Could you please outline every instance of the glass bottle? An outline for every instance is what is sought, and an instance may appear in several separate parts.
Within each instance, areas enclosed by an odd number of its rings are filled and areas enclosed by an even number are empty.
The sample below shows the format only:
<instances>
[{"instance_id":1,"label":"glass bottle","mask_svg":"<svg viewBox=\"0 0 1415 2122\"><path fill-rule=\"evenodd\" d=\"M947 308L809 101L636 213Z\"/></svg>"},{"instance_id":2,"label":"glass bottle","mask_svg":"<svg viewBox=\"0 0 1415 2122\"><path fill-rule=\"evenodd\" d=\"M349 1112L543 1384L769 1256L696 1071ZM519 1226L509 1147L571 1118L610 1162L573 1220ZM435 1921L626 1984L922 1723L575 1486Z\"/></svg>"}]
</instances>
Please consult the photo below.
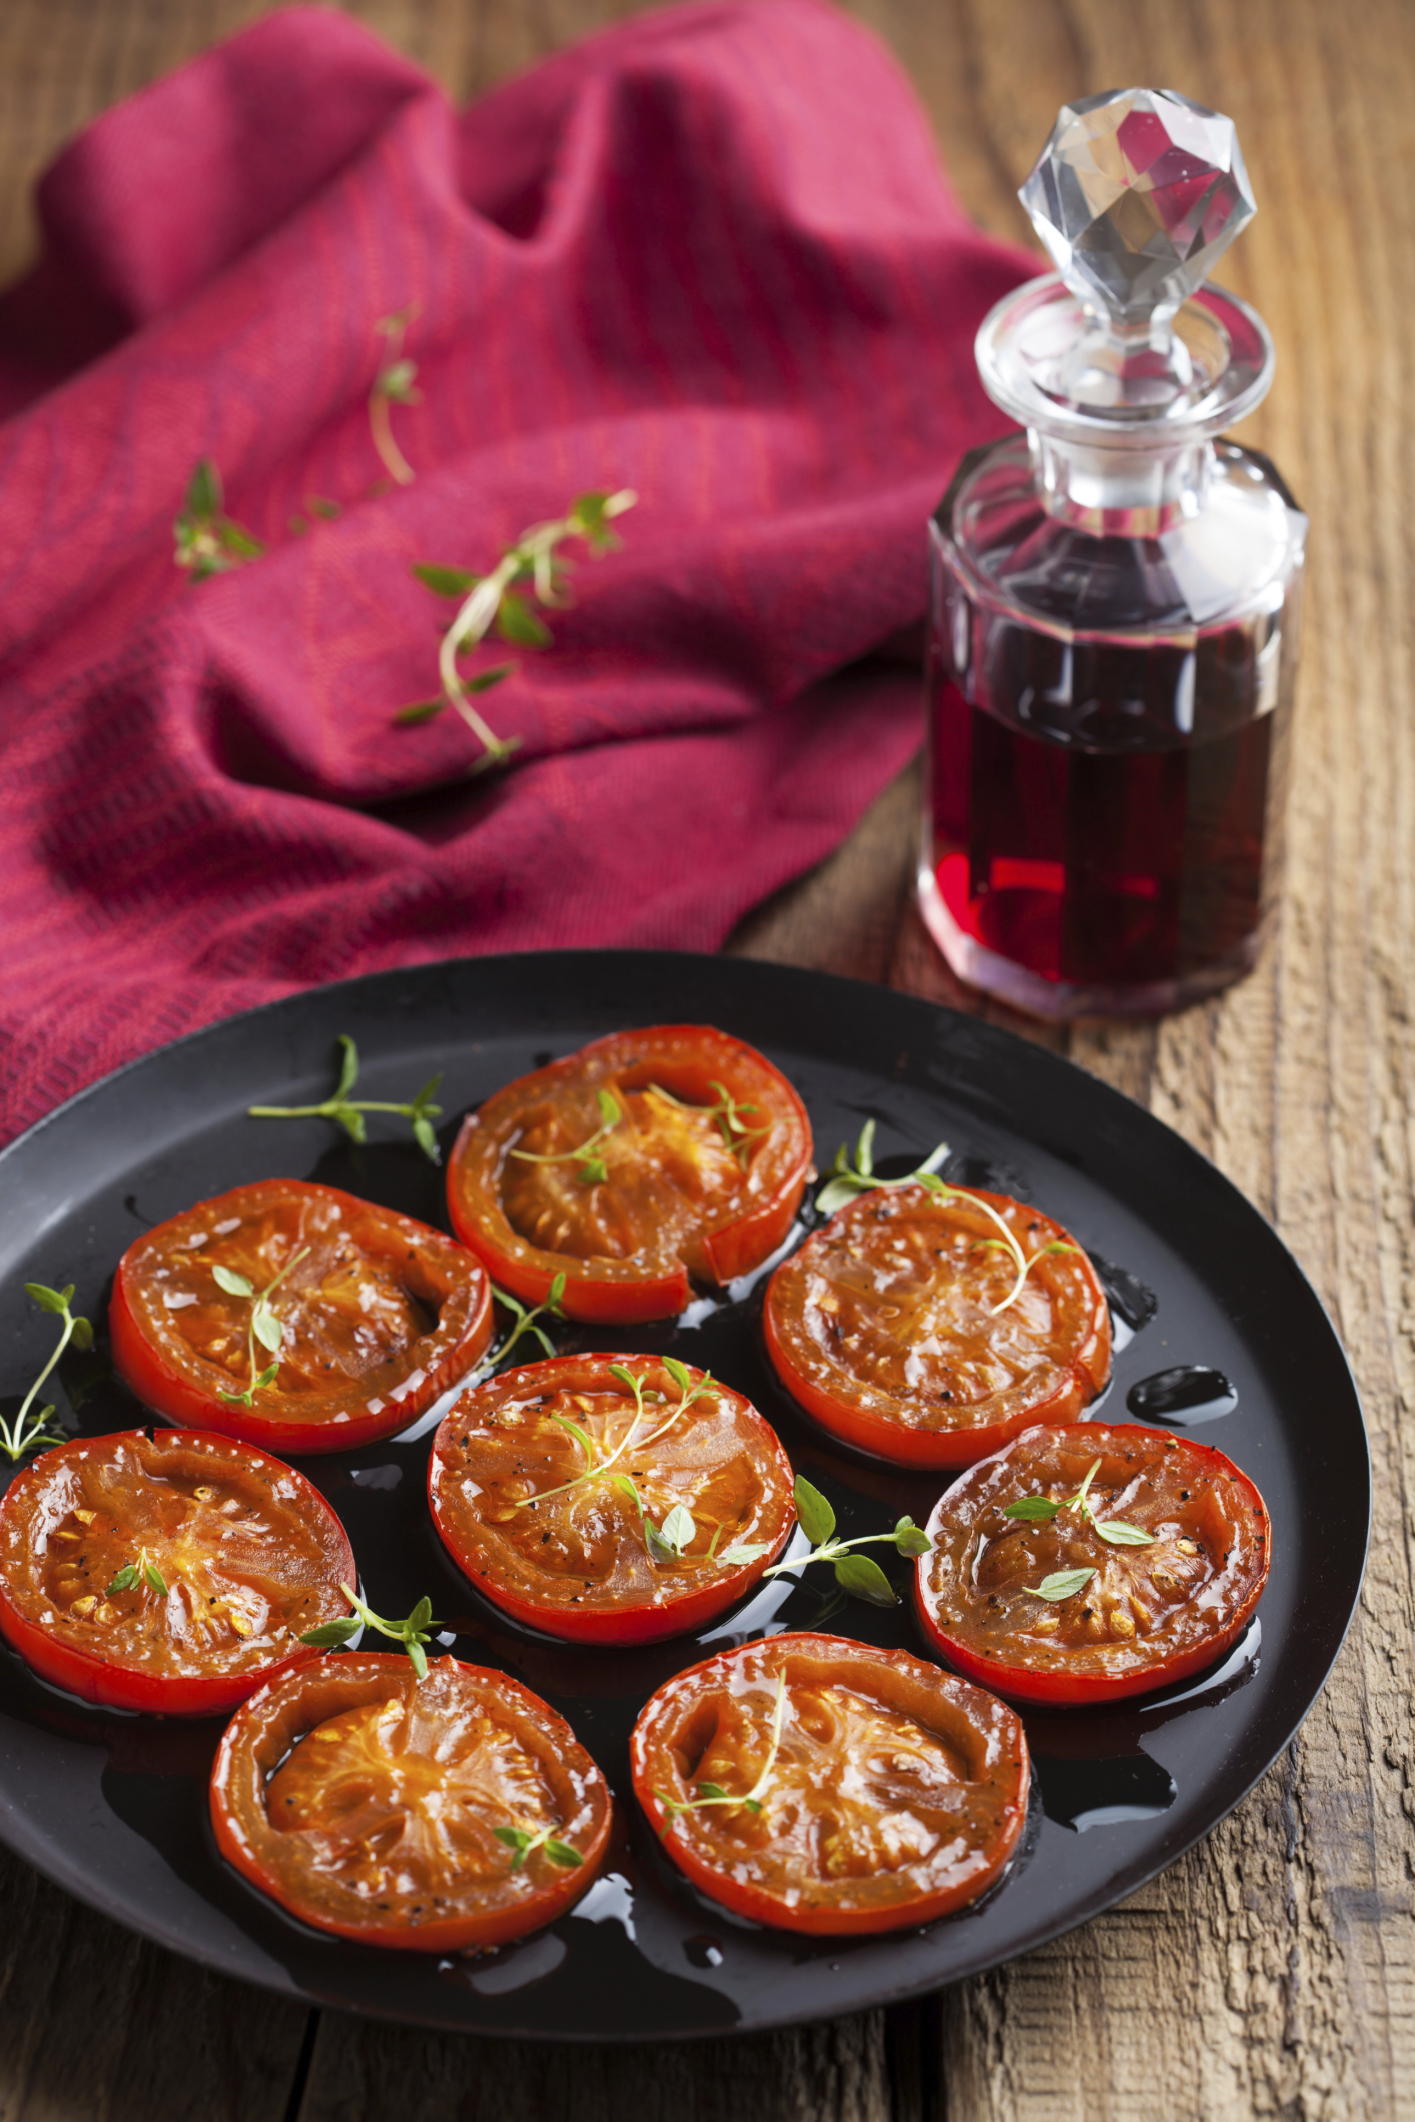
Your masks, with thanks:
<instances>
[{"instance_id":1,"label":"glass bottle","mask_svg":"<svg viewBox=\"0 0 1415 2122\"><path fill-rule=\"evenodd\" d=\"M1174 93L1130 89L1067 105L1020 196L1059 270L1018 288L984 320L975 349L984 388L1026 430L971 453L961 464L931 525L929 752L919 893L924 919L955 972L967 982L1045 1018L1165 1012L1215 991L1253 966L1271 915L1280 868L1306 520L1268 459L1217 436L1261 402L1273 377L1272 339L1251 307L1202 281L1255 209L1232 122Z\"/></svg>"}]
</instances>

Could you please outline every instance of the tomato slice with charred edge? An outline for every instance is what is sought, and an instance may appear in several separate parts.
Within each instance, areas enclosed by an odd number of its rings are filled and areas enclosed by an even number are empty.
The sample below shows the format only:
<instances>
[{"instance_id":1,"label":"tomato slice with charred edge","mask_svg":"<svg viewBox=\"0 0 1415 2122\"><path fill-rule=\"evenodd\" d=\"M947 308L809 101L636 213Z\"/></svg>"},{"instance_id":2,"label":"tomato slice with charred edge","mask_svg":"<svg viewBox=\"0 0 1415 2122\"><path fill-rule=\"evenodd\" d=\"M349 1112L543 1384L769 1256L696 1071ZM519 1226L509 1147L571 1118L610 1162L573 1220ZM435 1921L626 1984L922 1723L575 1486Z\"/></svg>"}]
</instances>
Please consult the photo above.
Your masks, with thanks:
<instances>
[{"instance_id":1,"label":"tomato slice with charred edge","mask_svg":"<svg viewBox=\"0 0 1415 2122\"><path fill-rule=\"evenodd\" d=\"M309 1926L368 1944L439 1953L494 1946L550 1923L577 1900L594 1878L609 1839L613 1807L605 1778L564 1720L532 1692L502 1674L439 1657L420 1684L406 1656L344 1653L292 1672L244 1705L229 1724L216 1757L210 1785L211 1818L220 1852L250 1883ZM523 1839L519 1850L497 1835L498 1829Z\"/></svg>"},{"instance_id":2,"label":"tomato slice with charred edge","mask_svg":"<svg viewBox=\"0 0 1415 2122\"><path fill-rule=\"evenodd\" d=\"M928 1524L934 1548L917 1563L915 1601L925 1634L960 1672L1019 1701L1040 1704L1095 1704L1145 1692L1197 1673L1228 1651L1246 1627L1266 1583L1272 1555L1267 1509L1252 1481L1218 1450L1156 1429L1082 1423L1034 1428L970 1469L942 1496ZM1086 1498L1097 1519L1149 1535L1148 1544L1110 1544L1071 1501L1098 1461ZM1036 1496L1064 1506L1049 1520L1008 1517L1005 1506ZM1094 1571L1071 1595L1046 1600L1034 1590L1052 1576Z\"/></svg>"},{"instance_id":3,"label":"tomato slice with charred edge","mask_svg":"<svg viewBox=\"0 0 1415 2122\"><path fill-rule=\"evenodd\" d=\"M304 1476L263 1452L214 1434L137 1431L69 1442L46 1453L14 1478L0 1505L0 1633L41 1677L87 1701L133 1710L192 1716L222 1714L288 1668L310 1663L318 1654L298 1641L301 1634L351 1611L339 1584L355 1582L353 1553L338 1518Z\"/></svg>"},{"instance_id":4,"label":"tomato slice with charred edge","mask_svg":"<svg viewBox=\"0 0 1415 2122\"><path fill-rule=\"evenodd\" d=\"M115 1368L143 1403L171 1421L302 1454L354 1448L405 1427L472 1368L493 1330L490 1283L477 1256L433 1228L338 1190L290 1178L244 1185L161 1223L129 1247L119 1264L108 1318ZM277 1351L254 1341L256 1371L277 1364L274 1380L251 1392L249 1406L221 1396L245 1393L253 1376L251 1330L257 1298L275 1281L269 1302L282 1337ZM251 1296L224 1286L216 1270L244 1282Z\"/></svg>"},{"instance_id":5,"label":"tomato slice with charred edge","mask_svg":"<svg viewBox=\"0 0 1415 2122\"><path fill-rule=\"evenodd\" d=\"M636 1796L675 1863L708 1895L740 1914L776 1928L823 1935L876 1932L918 1925L973 1902L999 1878L1023 1832L1031 1766L1021 1719L997 1698L917 1658L824 1635L782 1634L716 1656L675 1677L651 1696L631 1735L631 1766ZM772 1751L778 1684L782 1683L779 1745Z\"/></svg>"},{"instance_id":6,"label":"tomato slice with charred edge","mask_svg":"<svg viewBox=\"0 0 1415 2122\"><path fill-rule=\"evenodd\" d=\"M759 1266L787 1237L810 1168L813 1144L805 1108L784 1076L747 1044L708 1026L661 1026L614 1034L504 1087L466 1119L448 1167L450 1219L459 1237L481 1257L496 1282L530 1303L544 1301L558 1275L565 1275L563 1308L573 1319L622 1324L675 1315L689 1303L692 1279L720 1285Z\"/></svg>"},{"instance_id":7,"label":"tomato slice with charred edge","mask_svg":"<svg viewBox=\"0 0 1415 2122\"><path fill-rule=\"evenodd\" d=\"M1105 1384L1110 1371L1111 1335L1106 1298L1089 1259L1060 1225L1010 1196L955 1188L945 1197L913 1185L869 1191L844 1207L773 1273L765 1299L764 1330L769 1357L788 1392L822 1426L855 1447L896 1464L928 1469L965 1467L1039 1421L1072 1421ZM1006 1226L1027 1267L1019 1290L1017 1264L999 1225Z\"/></svg>"},{"instance_id":8,"label":"tomato slice with charred edge","mask_svg":"<svg viewBox=\"0 0 1415 2122\"><path fill-rule=\"evenodd\" d=\"M556 1359L505 1372L461 1396L437 1432L429 1467L429 1501L438 1532L459 1567L484 1596L519 1621L573 1642L638 1645L697 1628L744 1596L785 1546L794 1522L793 1471L774 1433L744 1397L689 1366L687 1395L657 1357L597 1355ZM676 1507L689 1512L693 1529L678 1553L656 1546L644 1522L663 1527ZM625 1368L641 1382L642 1413L631 1389L611 1374L611 1365ZM746 1562L724 1563L722 1555L747 1546L760 1551Z\"/></svg>"}]
</instances>

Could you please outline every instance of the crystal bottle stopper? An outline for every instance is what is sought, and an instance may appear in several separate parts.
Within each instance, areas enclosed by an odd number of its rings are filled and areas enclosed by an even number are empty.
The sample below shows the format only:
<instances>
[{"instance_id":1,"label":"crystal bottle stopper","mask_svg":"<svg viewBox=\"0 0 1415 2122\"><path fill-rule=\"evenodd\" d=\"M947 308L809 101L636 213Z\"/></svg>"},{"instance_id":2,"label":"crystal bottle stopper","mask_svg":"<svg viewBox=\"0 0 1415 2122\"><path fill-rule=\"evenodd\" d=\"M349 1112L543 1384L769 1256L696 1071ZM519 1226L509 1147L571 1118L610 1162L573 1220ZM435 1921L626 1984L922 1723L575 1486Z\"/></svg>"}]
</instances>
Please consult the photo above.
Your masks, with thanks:
<instances>
[{"instance_id":1,"label":"crystal bottle stopper","mask_svg":"<svg viewBox=\"0 0 1415 2122\"><path fill-rule=\"evenodd\" d=\"M1102 93L1062 107L1052 133L1019 195L1059 274L1086 312L1087 326L1063 370L1064 395L1077 405L1143 414L1177 398L1194 380L1188 349L1172 327L1179 305L1199 288L1220 256L1257 210L1232 120L1172 91L1129 89Z\"/></svg>"}]
</instances>

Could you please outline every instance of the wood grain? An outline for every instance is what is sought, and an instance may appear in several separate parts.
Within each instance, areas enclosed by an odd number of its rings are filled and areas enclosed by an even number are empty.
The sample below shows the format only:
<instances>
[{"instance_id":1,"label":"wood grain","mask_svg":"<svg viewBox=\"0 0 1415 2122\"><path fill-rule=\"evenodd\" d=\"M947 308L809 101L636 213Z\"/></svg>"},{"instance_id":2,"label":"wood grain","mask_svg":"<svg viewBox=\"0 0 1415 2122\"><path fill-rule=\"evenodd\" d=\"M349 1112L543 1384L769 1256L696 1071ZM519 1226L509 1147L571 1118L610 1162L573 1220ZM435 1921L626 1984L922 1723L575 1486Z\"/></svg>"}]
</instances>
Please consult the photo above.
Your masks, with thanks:
<instances>
[{"instance_id":1,"label":"wood grain","mask_svg":"<svg viewBox=\"0 0 1415 2122\"><path fill-rule=\"evenodd\" d=\"M1293 1747L1223 1829L1124 1906L1014 1966L955 1988L937 2007L734 2043L613 2053L438 2039L298 2010L203 1974L116 1930L0 1856L0 2122L169 2122L191 2115L292 2122L609 2116L696 2122L1192 2122L1261 2116L1332 2122L1415 2116L1415 1238L1415 742L1411 506L1415 480L1415 13L1406 0L1124 0L858 0L855 9L894 48L933 115L955 185L975 218L998 234L1024 234L1015 192L1062 99L1130 81L1172 85L1235 116L1262 210L1223 271L1269 318L1280 350L1278 389L1242 435L1275 455L1314 519L1287 891L1278 938L1254 976L1227 996L1157 1026L1100 1025L1038 1035L1177 1126L1240 1184L1298 1254L1345 1338L1367 1406L1378 1495L1370 1571L1360 1614L1327 1692ZM8 0L0 13L0 276L17 270L34 246L28 184L60 141L100 109L261 11L264 0ZM881 797L844 850L742 924L734 948L881 980L1029 1028L963 992L937 957L909 902L918 778L909 774ZM360 0L351 9L464 97L629 8L601 0Z\"/></svg>"}]
</instances>

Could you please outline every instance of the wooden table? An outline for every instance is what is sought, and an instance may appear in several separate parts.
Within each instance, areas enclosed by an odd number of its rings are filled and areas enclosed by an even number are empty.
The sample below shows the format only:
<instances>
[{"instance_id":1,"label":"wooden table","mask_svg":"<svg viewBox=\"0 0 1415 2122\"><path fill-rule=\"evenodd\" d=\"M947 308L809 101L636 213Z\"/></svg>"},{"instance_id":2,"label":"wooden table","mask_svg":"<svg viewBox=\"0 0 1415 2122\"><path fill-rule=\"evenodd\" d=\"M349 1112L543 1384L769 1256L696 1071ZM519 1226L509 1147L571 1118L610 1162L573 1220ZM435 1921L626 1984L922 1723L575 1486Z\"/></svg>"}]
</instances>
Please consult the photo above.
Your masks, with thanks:
<instances>
[{"instance_id":1,"label":"wooden table","mask_svg":"<svg viewBox=\"0 0 1415 2122\"><path fill-rule=\"evenodd\" d=\"M5 2122L384 2122L535 2122L554 2115L670 2122L1083 2122L1415 2116L1415 1714L1411 1661L1415 1477L1415 732L1412 498L1415 494L1415 9L1398 0L855 0L914 77L967 207L992 231L1025 234L1014 192L1066 97L1133 82L1176 87L1235 116L1262 210L1223 273L1273 324L1281 359L1276 393L1242 438L1273 453L1314 519L1288 882L1280 932L1256 974L1226 997L1162 1024L1042 1032L1010 1018L1148 1106L1211 1156L1271 1219L1315 1282L1354 1358L1372 1431L1376 1524L1365 1598L1330 1687L1278 1767L1210 1840L1123 1906L1026 1960L955 1988L931 2006L732 2042L606 2052L437 2037L310 2011L205 1974L105 1922L0 1853L0 2117ZM21 267L32 247L28 184L61 140L100 109L264 9L264 0L5 0L0 12L0 277ZM916 774L890 788L831 862L745 921L730 947L755 956L835 969L976 1009L931 950L909 900ZM626 8L610 0L359 0L354 11L465 98Z\"/></svg>"}]
</instances>

